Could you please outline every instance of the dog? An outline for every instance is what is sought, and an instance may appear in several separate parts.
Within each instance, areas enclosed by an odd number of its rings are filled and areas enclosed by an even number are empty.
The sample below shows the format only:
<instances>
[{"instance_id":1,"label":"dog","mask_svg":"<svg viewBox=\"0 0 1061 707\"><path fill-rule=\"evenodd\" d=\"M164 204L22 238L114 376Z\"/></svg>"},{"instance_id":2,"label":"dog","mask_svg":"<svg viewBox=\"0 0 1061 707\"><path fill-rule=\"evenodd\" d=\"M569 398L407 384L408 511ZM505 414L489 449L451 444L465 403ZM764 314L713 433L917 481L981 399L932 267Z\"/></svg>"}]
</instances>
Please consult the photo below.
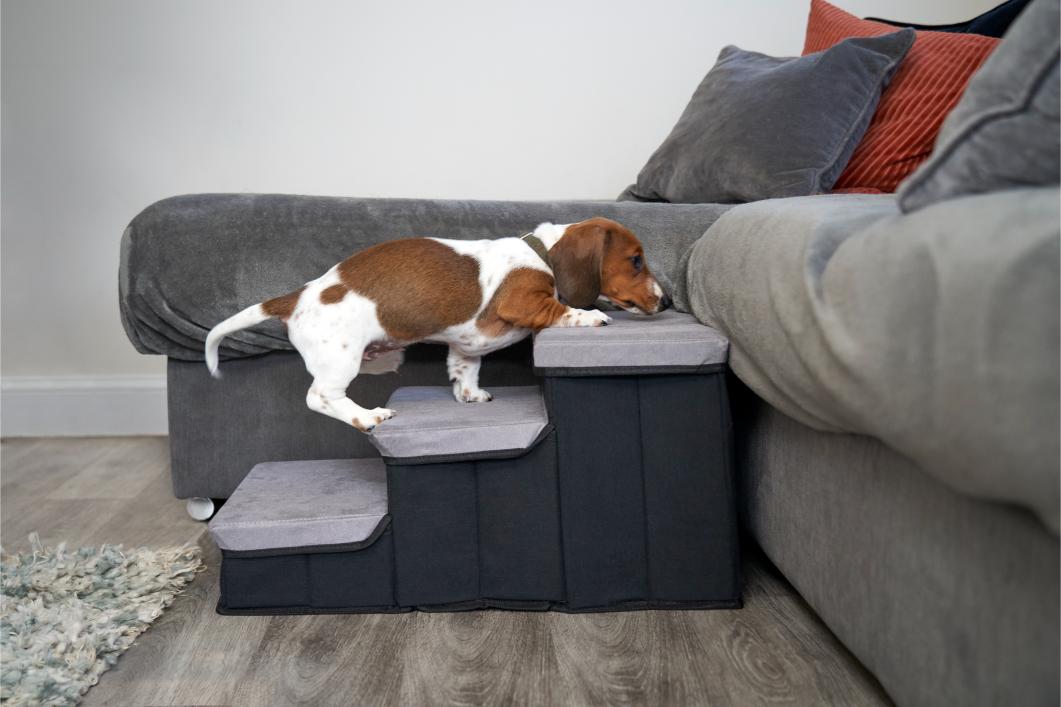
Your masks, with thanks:
<instances>
[{"instance_id":1,"label":"dog","mask_svg":"<svg viewBox=\"0 0 1061 707\"><path fill-rule=\"evenodd\" d=\"M295 291L249 307L216 325L206 337L205 356L209 372L219 378L218 347L225 336L275 317L286 323L289 337L313 378L306 400L309 408L368 432L396 414L385 408L365 409L347 397L347 387L360 372L367 372L362 363L399 356L404 347L417 342L448 343L447 369L455 398L461 402L488 402L493 397L477 384L482 356L524 339L531 333L552 326L607 326L610 316L592 307L599 299L634 313L653 314L672 304L648 268L641 243L629 229L612 220L598 217L571 224L543 223L527 236L473 241L432 238L412 238L389 241L361 250Z\"/></svg>"}]
</instances>

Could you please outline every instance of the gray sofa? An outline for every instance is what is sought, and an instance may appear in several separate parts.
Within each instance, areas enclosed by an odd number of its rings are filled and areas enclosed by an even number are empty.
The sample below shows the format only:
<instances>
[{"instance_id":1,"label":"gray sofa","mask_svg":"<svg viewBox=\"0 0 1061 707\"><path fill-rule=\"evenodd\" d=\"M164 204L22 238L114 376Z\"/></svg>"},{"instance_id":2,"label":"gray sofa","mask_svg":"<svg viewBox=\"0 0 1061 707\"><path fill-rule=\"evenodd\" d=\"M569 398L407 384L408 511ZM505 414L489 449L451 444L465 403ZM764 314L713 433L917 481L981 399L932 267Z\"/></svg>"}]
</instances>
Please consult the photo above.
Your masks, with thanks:
<instances>
[{"instance_id":1,"label":"gray sofa","mask_svg":"<svg viewBox=\"0 0 1061 707\"><path fill-rule=\"evenodd\" d=\"M278 328L243 332L227 340L221 380L209 378L200 351L208 329L229 313L301 284L353 250L384 238L423 234L468 238L517 234L544 220L571 221L601 213L627 224L645 240L650 266L674 294L676 305L730 336L743 523L774 563L901 705L1040 704L1056 701L1058 677L1058 412L1059 190L1046 186L957 199L902 216L892 196L812 196L732 206L562 202L554 203L462 202L230 195L183 196L156 203L135 218L122 238L121 309L127 332L140 352L167 355L174 495L225 498L257 461L374 456L364 435L304 408L308 375ZM446 384L443 347L414 346L400 373L356 378L351 395L363 404L378 405L399 385ZM518 346L486 358L483 386L532 383L528 346Z\"/></svg>"},{"instance_id":2,"label":"gray sofa","mask_svg":"<svg viewBox=\"0 0 1061 707\"><path fill-rule=\"evenodd\" d=\"M740 380L734 398L743 521L760 546L838 636L902 705L1057 704L1059 656L1058 423L1059 188L1045 187L958 198L903 216L891 196L819 196L743 205L723 216L692 249L688 295L695 314L730 335L730 367Z\"/></svg>"}]
</instances>

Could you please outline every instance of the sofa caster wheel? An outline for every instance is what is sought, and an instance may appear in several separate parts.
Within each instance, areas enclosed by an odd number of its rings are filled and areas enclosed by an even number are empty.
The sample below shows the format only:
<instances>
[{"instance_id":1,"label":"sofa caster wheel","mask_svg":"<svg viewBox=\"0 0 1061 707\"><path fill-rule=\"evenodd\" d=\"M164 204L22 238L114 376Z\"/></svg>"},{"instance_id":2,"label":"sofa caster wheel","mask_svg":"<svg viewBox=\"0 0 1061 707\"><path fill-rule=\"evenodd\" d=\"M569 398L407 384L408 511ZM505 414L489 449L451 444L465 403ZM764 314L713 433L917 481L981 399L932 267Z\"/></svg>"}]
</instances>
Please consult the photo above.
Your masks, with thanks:
<instances>
[{"instance_id":1,"label":"sofa caster wheel","mask_svg":"<svg viewBox=\"0 0 1061 707\"><path fill-rule=\"evenodd\" d=\"M201 497L192 497L187 500L186 505L186 509L189 515L194 519L198 521L207 521L212 517L215 511L215 505L212 499Z\"/></svg>"}]
</instances>

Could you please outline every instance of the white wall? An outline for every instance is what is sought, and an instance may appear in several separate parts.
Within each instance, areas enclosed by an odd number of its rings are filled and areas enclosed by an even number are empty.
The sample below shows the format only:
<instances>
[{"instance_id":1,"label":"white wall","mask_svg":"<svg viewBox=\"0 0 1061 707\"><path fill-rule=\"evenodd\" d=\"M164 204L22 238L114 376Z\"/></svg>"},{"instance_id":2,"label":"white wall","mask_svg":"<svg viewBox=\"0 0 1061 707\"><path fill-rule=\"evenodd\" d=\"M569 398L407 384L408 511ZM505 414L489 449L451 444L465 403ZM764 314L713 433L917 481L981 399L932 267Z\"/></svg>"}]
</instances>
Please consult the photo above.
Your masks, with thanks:
<instances>
[{"instance_id":1,"label":"white wall","mask_svg":"<svg viewBox=\"0 0 1061 707\"><path fill-rule=\"evenodd\" d=\"M42 382L162 376L163 360L136 354L119 327L116 278L119 235L136 212L157 199L180 193L226 191L376 196L494 198L614 198L668 131L721 47L728 43L773 54L799 54L806 20L807 0L712 0L490 2L381 2L217 0L2 0L2 372L7 390ZM957 21L985 10L996 0L838 0L849 11L929 22ZM17 412L5 403L7 423Z\"/></svg>"}]
</instances>

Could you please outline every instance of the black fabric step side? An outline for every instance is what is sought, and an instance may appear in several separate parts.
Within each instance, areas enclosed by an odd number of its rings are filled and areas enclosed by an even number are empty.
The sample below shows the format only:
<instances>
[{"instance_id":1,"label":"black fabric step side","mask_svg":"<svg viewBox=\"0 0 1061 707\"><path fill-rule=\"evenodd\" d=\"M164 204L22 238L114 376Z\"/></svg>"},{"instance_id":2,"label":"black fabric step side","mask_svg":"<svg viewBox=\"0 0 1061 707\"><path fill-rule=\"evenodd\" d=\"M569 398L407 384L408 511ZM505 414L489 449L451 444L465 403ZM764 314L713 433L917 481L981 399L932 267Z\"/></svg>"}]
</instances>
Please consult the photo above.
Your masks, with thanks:
<instances>
[{"instance_id":1,"label":"black fabric step side","mask_svg":"<svg viewBox=\"0 0 1061 707\"><path fill-rule=\"evenodd\" d=\"M388 500L393 521L397 604L405 606L462 602L479 598L478 514L475 464L466 462L425 465L388 465Z\"/></svg>"},{"instance_id":2,"label":"black fabric step side","mask_svg":"<svg viewBox=\"0 0 1061 707\"><path fill-rule=\"evenodd\" d=\"M637 435L638 403L638 379L634 377L592 378L546 378L546 395L551 417L558 430L559 479L567 605L573 610L648 598L647 554L641 468L641 443Z\"/></svg>"},{"instance_id":3,"label":"black fabric step side","mask_svg":"<svg viewBox=\"0 0 1061 707\"><path fill-rule=\"evenodd\" d=\"M739 560L736 511L728 405L723 375L639 379L640 417L649 570L650 600L673 601L723 600L739 596Z\"/></svg>"},{"instance_id":4,"label":"black fabric step side","mask_svg":"<svg viewBox=\"0 0 1061 707\"><path fill-rule=\"evenodd\" d=\"M347 607L399 607L395 595L393 533L387 527L373 543L361 549L342 552L310 552L269 556L234 556L228 551L223 551L220 573L220 594L218 611L222 613L244 610L267 611L305 609L324 609Z\"/></svg>"},{"instance_id":5,"label":"black fabric step side","mask_svg":"<svg viewBox=\"0 0 1061 707\"><path fill-rule=\"evenodd\" d=\"M479 553L480 598L492 601L557 601L565 598L559 507L555 434L550 434L529 452L519 458L505 461L476 461Z\"/></svg>"}]
</instances>

